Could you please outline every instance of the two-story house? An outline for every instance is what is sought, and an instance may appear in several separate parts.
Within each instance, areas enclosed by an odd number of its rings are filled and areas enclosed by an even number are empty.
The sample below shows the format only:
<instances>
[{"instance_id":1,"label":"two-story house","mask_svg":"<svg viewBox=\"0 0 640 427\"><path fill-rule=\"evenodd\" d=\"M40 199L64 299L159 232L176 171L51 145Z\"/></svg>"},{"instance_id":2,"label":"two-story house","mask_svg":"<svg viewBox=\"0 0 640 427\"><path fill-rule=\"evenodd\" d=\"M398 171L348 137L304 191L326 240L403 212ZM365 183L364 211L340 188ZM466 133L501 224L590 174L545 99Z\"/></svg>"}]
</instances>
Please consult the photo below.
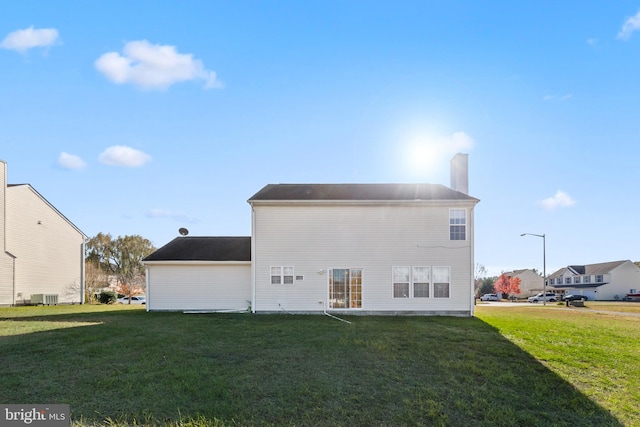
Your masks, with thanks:
<instances>
[{"instance_id":1,"label":"two-story house","mask_svg":"<svg viewBox=\"0 0 640 427\"><path fill-rule=\"evenodd\" d=\"M7 184L7 171L6 162L0 161L0 305L16 305L32 303L54 304L61 303L83 303L84 279L84 243L87 237L29 184Z\"/></svg>"},{"instance_id":2,"label":"two-story house","mask_svg":"<svg viewBox=\"0 0 640 427\"><path fill-rule=\"evenodd\" d=\"M573 265L561 268L548 277L548 284L550 289L586 296L590 300L620 300L625 298L627 294L640 292L640 267L629 260L583 265Z\"/></svg>"},{"instance_id":3,"label":"two-story house","mask_svg":"<svg viewBox=\"0 0 640 427\"><path fill-rule=\"evenodd\" d=\"M458 154L452 161L452 188L436 184L277 184L267 185L248 200L252 211L251 237L178 237L145 259L147 270L147 310L250 310L254 312L389 314L473 315L474 209L479 200L468 195L467 154Z\"/></svg>"}]
</instances>

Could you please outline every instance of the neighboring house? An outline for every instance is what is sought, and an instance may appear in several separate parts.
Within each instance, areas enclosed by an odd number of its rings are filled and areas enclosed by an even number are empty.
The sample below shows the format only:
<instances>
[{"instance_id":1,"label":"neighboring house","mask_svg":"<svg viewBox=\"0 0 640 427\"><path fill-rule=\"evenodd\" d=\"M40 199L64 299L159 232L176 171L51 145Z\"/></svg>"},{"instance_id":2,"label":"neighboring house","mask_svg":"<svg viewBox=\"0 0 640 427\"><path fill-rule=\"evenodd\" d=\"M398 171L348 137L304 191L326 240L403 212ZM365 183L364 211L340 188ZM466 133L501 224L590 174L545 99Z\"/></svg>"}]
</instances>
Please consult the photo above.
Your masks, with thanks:
<instances>
[{"instance_id":1,"label":"neighboring house","mask_svg":"<svg viewBox=\"0 0 640 427\"><path fill-rule=\"evenodd\" d=\"M527 297L532 296L540 292L543 292L543 278L531 269L522 269L503 273L510 278L519 278L520 282L519 286L521 293L516 295L520 297Z\"/></svg>"},{"instance_id":2,"label":"neighboring house","mask_svg":"<svg viewBox=\"0 0 640 427\"><path fill-rule=\"evenodd\" d=\"M473 315L474 225L474 207L480 201L468 195L467 154L458 154L452 161L452 188L431 184L284 184L268 185L248 200L252 210L252 237L178 237L145 259L147 270L147 310L198 310L205 311L250 310L254 312L389 314Z\"/></svg>"},{"instance_id":3,"label":"neighboring house","mask_svg":"<svg viewBox=\"0 0 640 427\"><path fill-rule=\"evenodd\" d=\"M83 302L84 280L84 243L87 237L29 184L7 185L7 170L6 163L0 160L0 244L3 248L0 252L0 305L17 305L38 302L42 295L46 296L42 303L79 303ZM32 294L35 299L31 302Z\"/></svg>"},{"instance_id":4,"label":"neighboring house","mask_svg":"<svg viewBox=\"0 0 640 427\"><path fill-rule=\"evenodd\" d=\"M548 288L572 294L584 295L591 300L621 300L629 293L635 293L640 292L640 267L628 260L585 265L573 265L559 269L548 277Z\"/></svg>"}]
</instances>

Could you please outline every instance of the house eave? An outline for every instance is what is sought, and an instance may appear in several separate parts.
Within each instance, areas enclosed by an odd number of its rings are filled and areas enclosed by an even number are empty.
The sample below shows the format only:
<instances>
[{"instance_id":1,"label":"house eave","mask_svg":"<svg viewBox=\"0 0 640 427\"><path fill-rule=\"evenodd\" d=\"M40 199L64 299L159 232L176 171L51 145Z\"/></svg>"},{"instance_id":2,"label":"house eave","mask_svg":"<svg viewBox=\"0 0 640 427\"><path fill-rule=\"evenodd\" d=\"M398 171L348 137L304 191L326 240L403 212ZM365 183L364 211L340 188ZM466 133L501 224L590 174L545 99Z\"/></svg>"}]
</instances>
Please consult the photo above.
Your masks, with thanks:
<instances>
[{"instance_id":1,"label":"house eave","mask_svg":"<svg viewBox=\"0 0 640 427\"><path fill-rule=\"evenodd\" d=\"M470 198L468 199L426 200L417 199L415 200L248 200L247 202L253 206L291 206L293 205L298 206L302 205L311 206L317 205L330 206L342 206L346 205L365 206L395 205L398 206L413 206L417 205L434 206L474 206L481 200Z\"/></svg>"},{"instance_id":2,"label":"house eave","mask_svg":"<svg viewBox=\"0 0 640 427\"><path fill-rule=\"evenodd\" d=\"M180 266L189 265L245 265L250 266L252 261L215 261L193 260L156 260L154 261L142 261L143 265L147 266L162 265L182 265Z\"/></svg>"}]
</instances>

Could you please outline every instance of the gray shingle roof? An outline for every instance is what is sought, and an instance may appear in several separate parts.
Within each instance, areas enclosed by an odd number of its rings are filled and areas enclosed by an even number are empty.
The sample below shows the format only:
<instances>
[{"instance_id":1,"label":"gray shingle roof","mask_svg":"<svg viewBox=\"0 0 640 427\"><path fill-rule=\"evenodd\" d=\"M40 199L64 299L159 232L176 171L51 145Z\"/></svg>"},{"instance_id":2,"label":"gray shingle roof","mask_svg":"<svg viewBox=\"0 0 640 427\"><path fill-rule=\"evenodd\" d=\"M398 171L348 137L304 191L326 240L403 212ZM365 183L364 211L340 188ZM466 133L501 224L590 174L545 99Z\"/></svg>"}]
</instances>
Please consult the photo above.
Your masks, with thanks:
<instances>
[{"instance_id":1,"label":"gray shingle roof","mask_svg":"<svg viewBox=\"0 0 640 427\"><path fill-rule=\"evenodd\" d=\"M567 270L571 269L579 274L584 275L594 275L607 274L611 272L612 270L628 261L626 260L622 261L617 261L593 264L585 265L573 265L566 267L561 268L552 274L547 277L550 279L555 278L563 275Z\"/></svg>"},{"instance_id":2,"label":"gray shingle roof","mask_svg":"<svg viewBox=\"0 0 640 427\"><path fill-rule=\"evenodd\" d=\"M436 200L457 200L480 201L468 195L439 184L269 184L263 188L249 199L249 202L258 201L322 200L327 201L335 200L340 201L354 200L361 201L397 201Z\"/></svg>"},{"instance_id":3,"label":"gray shingle roof","mask_svg":"<svg viewBox=\"0 0 640 427\"><path fill-rule=\"evenodd\" d=\"M251 237L209 237L185 236L176 238L146 257L143 261L251 261Z\"/></svg>"}]
</instances>

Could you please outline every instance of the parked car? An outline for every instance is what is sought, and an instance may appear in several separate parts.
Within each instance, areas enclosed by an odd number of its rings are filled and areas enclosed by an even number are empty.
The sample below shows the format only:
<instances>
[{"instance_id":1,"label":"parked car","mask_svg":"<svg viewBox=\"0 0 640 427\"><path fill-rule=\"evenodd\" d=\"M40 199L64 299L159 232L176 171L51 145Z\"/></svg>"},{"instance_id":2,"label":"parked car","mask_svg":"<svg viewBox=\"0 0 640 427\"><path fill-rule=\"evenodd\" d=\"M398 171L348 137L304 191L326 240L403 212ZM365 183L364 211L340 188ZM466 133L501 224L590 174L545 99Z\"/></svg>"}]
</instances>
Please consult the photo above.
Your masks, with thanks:
<instances>
[{"instance_id":1,"label":"parked car","mask_svg":"<svg viewBox=\"0 0 640 427\"><path fill-rule=\"evenodd\" d=\"M480 297L481 302L482 301L499 301L497 294L485 294Z\"/></svg>"},{"instance_id":2,"label":"parked car","mask_svg":"<svg viewBox=\"0 0 640 427\"><path fill-rule=\"evenodd\" d=\"M544 301L552 302L556 302L557 298L554 292L547 292L546 294L542 293L539 293L536 295L528 298L528 302L531 303L536 303Z\"/></svg>"},{"instance_id":3,"label":"parked car","mask_svg":"<svg viewBox=\"0 0 640 427\"><path fill-rule=\"evenodd\" d=\"M588 297L583 295L579 295L569 294L567 295L563 295L561 299L564 301L577 301L582 300L587 301L588 299Z\"/></svg>"},{"instance_id":4,"label":"parked car","mask_svg":"<svg viewBox=\"0 0 640 427\"><path fill-rule=\"evenodd\" d=\"M146 304L146 301L145 296L132 296L130 302L128 297L126 297L118 298L118 303L127 304Z\"/></svg>"}]
</instances>

